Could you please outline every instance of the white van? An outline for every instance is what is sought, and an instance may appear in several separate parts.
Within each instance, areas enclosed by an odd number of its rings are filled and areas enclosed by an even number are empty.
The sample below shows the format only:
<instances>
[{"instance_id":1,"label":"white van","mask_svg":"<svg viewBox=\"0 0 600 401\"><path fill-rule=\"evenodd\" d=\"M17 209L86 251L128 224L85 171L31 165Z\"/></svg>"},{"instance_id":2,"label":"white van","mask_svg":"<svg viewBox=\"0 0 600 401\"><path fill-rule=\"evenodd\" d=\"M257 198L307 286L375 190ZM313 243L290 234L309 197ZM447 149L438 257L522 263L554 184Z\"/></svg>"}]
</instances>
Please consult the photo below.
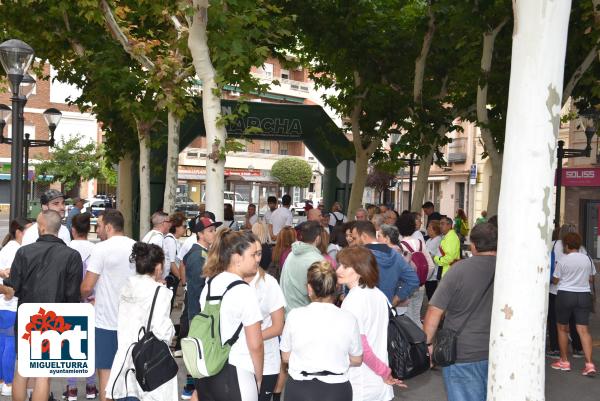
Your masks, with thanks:
<instances>
[{"instance_id":1,"label":"white van","mask_svg":"<svg viewBox=\"0 0 600 401\"><path fill-rule=\"evenodd\" d=\"M236 192L224 191L224 203L228 203L232 205L234 209L234 213L239 214L246 214L249 203L242 195ZM204 193L202 197L202 201L204 204L205 198Z\"/></svg>"}]
</instances>

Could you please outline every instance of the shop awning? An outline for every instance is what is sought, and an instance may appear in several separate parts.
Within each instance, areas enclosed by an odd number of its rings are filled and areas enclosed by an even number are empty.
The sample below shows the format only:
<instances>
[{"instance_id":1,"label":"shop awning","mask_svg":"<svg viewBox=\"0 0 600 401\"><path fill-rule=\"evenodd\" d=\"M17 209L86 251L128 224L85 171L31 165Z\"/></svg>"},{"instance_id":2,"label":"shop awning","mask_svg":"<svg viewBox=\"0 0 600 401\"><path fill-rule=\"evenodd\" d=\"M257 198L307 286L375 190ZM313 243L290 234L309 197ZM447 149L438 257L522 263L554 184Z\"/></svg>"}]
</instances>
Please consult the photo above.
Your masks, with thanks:
<instances>
[{"instance_id":1,"label":"shop awning","mask_svg":"<svg viewBox=\"0 0 600 401\"><path fill-rule=\"evenodd\" d=\"M246 182L275 183L279 183L279 180L277 178L270 176L247 176L235 175L231 175L226 177L225 181L239 181Z\"/></svg>"}]
</instances>

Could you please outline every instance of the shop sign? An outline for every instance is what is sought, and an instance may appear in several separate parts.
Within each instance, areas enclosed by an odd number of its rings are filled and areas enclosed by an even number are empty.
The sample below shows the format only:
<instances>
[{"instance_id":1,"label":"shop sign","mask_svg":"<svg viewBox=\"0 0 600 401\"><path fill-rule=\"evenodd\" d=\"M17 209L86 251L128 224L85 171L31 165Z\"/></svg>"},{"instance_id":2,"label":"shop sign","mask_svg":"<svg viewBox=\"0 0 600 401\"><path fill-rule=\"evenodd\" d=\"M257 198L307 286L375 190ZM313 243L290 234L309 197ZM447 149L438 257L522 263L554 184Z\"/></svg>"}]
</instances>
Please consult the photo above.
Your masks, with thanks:
<instances>
[{"instance_id":1,"label":"shop sign","mask_svg":"<svg viewBox=\"0 0 600 401\"><path fill-rule=\"evenodd\" d=\"M260 170L256 169L245 169L225 168L225 176L233 175L244 176L260 176L261 174ZM180 167L178 170L178 174L183 174L206 175L206 167L193 167L187 166L185 167Z\"/></svg>"},{"instance_id":2,"label":"shop sign","mask_svg":"<svg viewBox=\"0 0 600 401\"><path fill-rule=\"evenodd\" d=\"M568 187L571 186L575 187L579 186L600 187L600 168L563 168L562 173L562 186Z\"/></svg>"}]
</instances>

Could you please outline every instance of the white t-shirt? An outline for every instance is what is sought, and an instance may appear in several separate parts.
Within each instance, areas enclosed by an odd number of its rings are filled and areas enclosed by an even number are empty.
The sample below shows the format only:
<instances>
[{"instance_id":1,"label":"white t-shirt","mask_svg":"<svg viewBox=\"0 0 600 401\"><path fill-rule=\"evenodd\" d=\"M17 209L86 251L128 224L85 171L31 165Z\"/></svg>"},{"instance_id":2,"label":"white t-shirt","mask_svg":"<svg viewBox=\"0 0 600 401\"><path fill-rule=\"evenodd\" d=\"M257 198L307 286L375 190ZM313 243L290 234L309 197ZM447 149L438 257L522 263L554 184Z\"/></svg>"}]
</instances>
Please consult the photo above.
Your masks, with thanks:
<instances>
[{"instance_id":1,"label":"white t-shirt","mask_svg":"<svg viewBox=\"0 0 600 401\"><path fill-rule=\"evenodd\" d=\"M235 333L241 323L244 327L249 326L261 321L262 317L255 289L248 285L237 285L227 292L221 301L220 314L220 319L221 339L223 343L229 340ZM247 344L245 336L245 330L242 328L238 339L231 349L229 356L229 363L234 366L254 373L254 367ZM219 296L223 294L229 284L242 278L235 274L228 272L223 272L215 276L211 283L211 296ZM202 290L200 297L200 301L201 311L205 307L208 290L208 282Z\"/></svg>"},{"instance_id":2,"label":"white t-shirt","mask_svg":"<svg viewBox=\"0 0 600 401\"><path fill-rule=\"evenodd\" d=\"M23 246L31 244L36 242L39 237L39 234L37 222L31 225L25 232L22 241L21 245ZM62 224L58 233L58 237L62 240L68 245L71 241L71 237L68 229Z\"/></svg>"},{"instance_id":3,"label":"white t-shirt","mask_svg":"<svg viewBox=\"0 0 600 401\"><path fill-rule=\"evenodd\" d=\"M389 318L389 310L387 298L378 288L362 288L357 286L351 289L344 299L341 308L353 314L357 320L360 334L365 336L374 354L384 363L388 364L387 339L387 334ZM379 376L364 363L359 367L350 367L348 374L353 390L353 400L375 400L388 401L394 397L392 386L385 384L380 376Z\"/></svg>"},{"instance_id":4,"label":"white t-shirt","mask_svg":"<svg viewBox=\"0 0 600 401\"><path fill-rule=\"evenodd\" d=\"M99 328L116 331L118 326L118 306L121 289L126 283L129 277L135 273L135 264L129 261L135 241L129 237L118 235L110 238L95 245L90 258L87 269L88 271L99 275L95 288L95 310L96 316L95 325Z\"/></svg>"},{"instance_id":5,"label":"white t-shirt","mask_svg":"<svg viewBox=\"0 0 600 401\"><path fill-rule=\"evenodd\" d=\"M585 254L578 252L573 252L562 257L556 264L553 276L559 279L557 286L557 291L582 292L591 292L590 287L589 278L596 274L595 267L591 259Z\"/></svg>"},{"instance_id":6,"label":"white t-shirt","mask_svg":"<svg viewBox=\"0 0 600 401\"><path fill-rule=\"evenodd\" d=\"M177 253L177 258L179 262L183 261L184 258L194 244L197 243L197 237L196 233L192 233L190 236L185 239L183 243L180 247Z\"/></svg>"},{"instance_id":7,"label":"white t-shirt","mask_svg":"<svg viewBox=\"0 0 600 401\"><path fill-rule=\"evenodd\" d=\"M263 218L266 224L271 224L271 218L274 211L273 211L269 208L267 208L267 210L264 215ZM276 208L275 210L277 210Z\"/></svg>"},{"instance_id":8,"label":"white t-shirt","mask_svg":"<svg viewBox=\"0 0 600 401\"><path fill-rule=\"evenodd\" d=\"M273 227L273 233L275 236L286 226L292 226L293 222L293 217L292 213L288 208L284 207L280 207L272 213L270 222Z\"/></svg>"},{"instance_id":9,"label":"white t-shirt","mask_svg":"<svg viewBox=\"0 0 600 401\"><path fill-rule=\"evenodd\" d=\"M557 264L562 258L566 256L564 252L564 248L562 240L555 241L553 246L555 257L555 269ZM558 284L553 284L550 280L549 289L549 293L556 295L558 290ZM580 253L587 255L587 252L583 246L579 250Z\"/></svg>"},{"instance_id":10,"label":"white t-shirt","mask_svg":"<svg viewBox=\"0 0 600 401\"><path fill-rule=\"evenodd\" d=\"M257 214L253 214L255 215L250 216L249 220L248 218L249 223L251 226L255 224L258 220L258 218Z\"/></svg>"},{"instance_id":11,"label":"white t-shirt","mask_svg":"<svg viewBox=\"0 0 600 401\"><path fill-rule=\"evenodd\" d=\"M165 256L165 263L163 267L163 271L162 275L163 279L169 275L171 268L171 263L177 263L177 255L178 241L171 232L165 235L163 242L163 249Z\"/></svg>"},{"instance_id":12,"label":"white t-shirt","mask_svg":"<svg viewBox=\"0 0 600 401\"><path fill-rule=\"evenodd\" d=\"M272 313L286 306L285 300L281 289L275 278L268 274L264 274L264 279L261 279L258 272L250 284L250 285L255 288L262 317L261 330L264 330L272 326L271 312ZM278 336L264 341L264 362L263 375L274 375L279 373L280 369L280 362L279 341Z\"/></svg>"},{"instance_id":13,"label":"white t-shirt","mask_svg":"<svg viewBox=\"0 0 600 401\"><path fill-rule=\"evenodd\" d=\"M340 221L340 220L344 223L348 222L347 221L347 218L343 213L339 212L334 212L330 214L329 223L330 226L336 226L337 221ZM335 214L335 218L334 216Z\"/></svg>"},{"instance_id":14,"label":"white t-shirt","mask_svg":"<svg viewBox=\"0 0 600 401\"><path fill-rule=\"evenodd\" d=\"M10 269L16 253L21 245L15 240L10 240L0 251L0 270ZM17 311L18 302L18 298L13 296L10 300L6 300L3 294L0 294L0 310L9 310L15 312ZM3 284L3 280L0 278L0 284Z\"/></svg>"},{"instance_id":15,"label":"white t-shirt","mask_svg":"<svg viewBox=\"0 0 600 401\"><path fill-rule=\"evenodd\" d=\"M425 244L425 240L423 234L420 230L416 230L411 236L413 238L420 241ZM441 242L441 239L440 240Z\"/></svg>"},{"instance_id":16,"label":"white t-shirt","mask_svg":"<svg viewBox=\"0 0 600 401\"><path fill-rule=\"evenodd\" d=\"M317 379L326 383L342 383L348 381L349 355L359 356L363 353L358 324L355 317L349 312L341 309L330 303L314 302L306 306L293 309L288 313L281 339L280 348L282 352L291 352L290 356L288 373L295 380L308 380ZM342 375L314 376L305 376L301 374L302 370L309 373L323 371L325 370Z\"/></svg>"},{"instance_id":17,"label":"white t-shirt","mask_svg":"<svg viewBox=\"0 0 600 401\"><path fill-rule=\"evenodd\" d=\"M442 238L441 234L433 238L429 238L426 242L426 248L433 260L434 256L441 256L440 247L439 249ZM435 271L428 281L437 281L437 277L439 266L436 265Z\"/></svg>"},{"instance_id":18,"label":"white t-shirt","mask_svg":"<svg viewBox=\"0 0 600 401\"><path fill-rule=\"evenodd\" d=\"M147 233L143 238L141 242L147 243L156 245L163 249L164 254L163 271L163 278L169 274L170 270L170 263L168 263L168 256L164 246L165 242L165 234L157 230L153 229Z\"/></svg>"},{"instance_id":19,"label":"white t-shirt","mask_svg":"<svg viewBox=\"0 0 600 401\"><path fill-rule=\"evenodd\" d=\"M79 252L82 260L83 266L83 274L85 275L91 254L95 244L87 240L72 240L69 247Z\"/></svg>"},{"instance_id":20,"label":"white t-shirt","mask_svg":"<svg viewBox=\"0 0 600 401\"><path fill-rule=\"evenodd\" d=\"M235 231L239 231L240 229L238 222L235 220L224 220L222 225L219 228L221 229L228 228Z\"/></svg>"}]
</instances>

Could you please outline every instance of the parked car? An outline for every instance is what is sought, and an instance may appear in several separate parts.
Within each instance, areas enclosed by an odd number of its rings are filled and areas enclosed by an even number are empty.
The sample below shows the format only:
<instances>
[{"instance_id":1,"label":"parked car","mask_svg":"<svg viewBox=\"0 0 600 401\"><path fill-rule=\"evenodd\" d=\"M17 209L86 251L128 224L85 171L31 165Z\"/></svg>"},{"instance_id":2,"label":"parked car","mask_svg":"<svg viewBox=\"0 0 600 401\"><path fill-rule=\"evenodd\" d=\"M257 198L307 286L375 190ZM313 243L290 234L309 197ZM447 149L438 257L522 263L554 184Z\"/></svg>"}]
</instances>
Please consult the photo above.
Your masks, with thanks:
<instances>
[{"instance_id":1,"label":"parked car","mask_svg":"<svg viewBox=\"0 0 600 401\"><path fill-rule=\"evenodd\" d=\"M99 213L107 208L111 208L112 206L110 200L102 198L93 198L86 201L81 211L82 213L89 212L91 213L93 217L98 217Z\"/></svg>"},{"instance_id":2,"label":"parked car","mask_svg":"<svg viewBox=\"0 0 600 401\"><path fill-rule=\"evenodd\" d=\"M228 203L232 205L234 209L234 213L239 214L246 214L249 203L242 195L236 192L224 191L224 203ZM206 201L205 200L205 195L202 196L202 202Z\"/></svg>"},{"instance_id":3,"label":"parked car","mask_svg":"<svg viewBox=\"0 0 600 401\"><path fill-rule=\"evenodd\" d=\"M175 211L184 213L185 216L189 218L194 217L199 213L199 205L192 200L186 196L176 196Z\"/></svg>"}]
</instances>

